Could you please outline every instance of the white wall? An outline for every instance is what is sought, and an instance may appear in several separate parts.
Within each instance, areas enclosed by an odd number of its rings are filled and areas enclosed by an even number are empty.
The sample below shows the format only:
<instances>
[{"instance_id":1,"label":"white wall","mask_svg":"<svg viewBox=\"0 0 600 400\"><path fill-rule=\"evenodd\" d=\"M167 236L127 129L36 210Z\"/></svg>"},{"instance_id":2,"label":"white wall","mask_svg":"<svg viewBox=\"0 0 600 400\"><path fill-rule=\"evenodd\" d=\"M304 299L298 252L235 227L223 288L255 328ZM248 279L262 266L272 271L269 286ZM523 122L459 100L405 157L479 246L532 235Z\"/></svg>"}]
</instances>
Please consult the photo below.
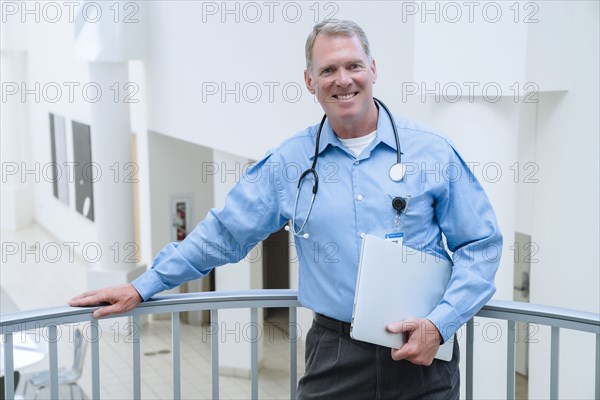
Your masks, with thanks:
<instances>
[{"instance_id":1,"label":"white wall","mask_svg":"<svg viewBox=\"0 0 600 400\"><path fill-rule=\"evenodd\" d=\"M212 164L213 160L212 151L204 147L192 144L157 133L150 132L148 141L149 159L150 192L152 245L152 252L155 256L164 246L175 240L172 236L172 227L171 200L173 196L188 196L192 199L189 232L205 217L208 211L213 205L213 184L212 180L202 178L201 170L208 164Z\"/></svg>"},{"instance_id":2,"label":"white wall","mask_svg":"<svg viewBox=\"0 0 600 400\"><path fill-rule=\"evenodd\" d=\"M274 10L273 23L269 22L268 8L263 9L263 18L256 23L246 22L242 15L239 23L235 23L235 16L225 15L226 23L221 23L221 14L213 15L203 12L203 2L152 2L149 10L152 26L148 79L153 82L149 102L149 128L156 131L167 132L179 138L252 159L259 159L267 149L276 145L293 133L317 122L322 111L305 87L303 78L304 62L304 45L307 35L315 21L313 3L297 2L302 17L295 23L288 23L282 16L283 5ZM360 20L369 34L376 57L381 56L381 78L377 87L383 90L400 74L407 79L412 64L406 60L405 50L413 46L410 40L411 24L394 24L399 5L389 2L381 2L366 11L360 2L330 3L338 9L334 16ZM239 82L239 103L232 93L221 98L221 84L228 89L234 89ZM204 127L202 134L196 135L187 127L200 124ZM321 16L334 11L320 3ZM205 89L219 87L219 94L209 95ZM262 95L256 99L255 86L262 87ZM273 85L273 97L269 95L268 85ZM365 14L378 17L365 19ZM221 3L213 3L221 10ZM292 8L287 11L292 17Z\"/></svg>"},{"instance_id":3,"label":"white wall","mask_svg":"<svg viewBox=\"0 0 600 400\"><path fill-rule=\"evenodd\" d=\"M596 313L600 312L599 291L600 280L599 233L599 135L598 110L600 106L598 88L599 55L598 2L587 2L571 8L570 12L553 18L552 25L555 30L559 27L564 36L564 45L553 49L562 53L562 60L556 67L565 69L569 79L568 91L542 94L537 115L536 160L539 165L539 183L534 186L534 203L532 229L532 239L540 248L535 258L540 261L531 265L531 302L577 309ZM593 351L593 337L564 331L561 336L559 395L563 398L592 398L594 394L592 382L594 374ZM530 361L530 397L548 397L547 350L550 344L549 335L540 333L538 345L531 346Z\"/></svg>"}]
</instances>

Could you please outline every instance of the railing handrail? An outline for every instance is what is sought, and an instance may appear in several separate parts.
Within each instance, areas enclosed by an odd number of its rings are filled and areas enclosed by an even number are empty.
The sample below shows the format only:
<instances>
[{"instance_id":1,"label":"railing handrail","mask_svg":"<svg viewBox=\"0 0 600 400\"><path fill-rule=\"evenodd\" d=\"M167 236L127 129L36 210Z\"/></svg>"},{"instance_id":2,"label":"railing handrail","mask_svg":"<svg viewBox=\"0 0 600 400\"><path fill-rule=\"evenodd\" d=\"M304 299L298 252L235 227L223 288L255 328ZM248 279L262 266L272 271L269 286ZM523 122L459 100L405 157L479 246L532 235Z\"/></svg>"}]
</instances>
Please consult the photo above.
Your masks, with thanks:
<instances>
[{"instance_id":1,"label":"railing handrail","mask_svg":"<svg viewBox=\"0 0 600 400\"><path fill-rule=\"evenodd\" d=\"M134 310L123 314L113 314L105 319L157 313L156 308L170 308L171 312L221 308L237 308L237 302L242 309L248 307L248 302L260 304L259 307L269 307L269 303L280 303L285 302L285 307L299 307L297 296L297 290L289 289L259 289L255 290L201 292L193 293L162 295L156 296L145 302L140 303ZM12 329L7 329L16 325L27 325L33 322L60 321L67 319L80 321L91 320L93 312L101 306L85 307L71 307L67 305L29 310L0 314L0 334L16 332Z\"/></svg>"},{"instance_id":2,"label":"railing handrail","mask_svg":"<svg viewBox=\"0 0 600 400\"><path fill-rule=\"evenodd\" d=\"M600 314L596 313L551 306L538 304L499 300L491 300L475 315L478 317L482 317L524 322L535 323L562 328L575 329L600 334Z\"/></svg>"},{"instance_id":3,"label":"railing handrail","mask_svg":"<svg viewBox=\"0 0 600 400\"><path fill-rule=\"evenodd\" d=\"M191 306L195 309L228 308L236 308L236 303L265 303L287 301L292 306L301 306L297 301L297 291L292 289L261 289L257 290L204 292L180 294L160 295L141 303L138 307L128 313L115 315L110 317L121 317L154 313L156 308L171 307L175 311L187 311L185 306ZM596 333L600 333L600 314L558 307L537 304L497 300L491 300L479 312L476 316L483 317L534 323ZM45 308L7 313L0 315L0 333L14 332L10 327L21 324L26 325L33 322L54 321L74 317L81 321L92 319L91 315L98 307L71 307L66 305L55 307ZM218 307L213 303L219 303Z\"/></svg>"}]
</instances>

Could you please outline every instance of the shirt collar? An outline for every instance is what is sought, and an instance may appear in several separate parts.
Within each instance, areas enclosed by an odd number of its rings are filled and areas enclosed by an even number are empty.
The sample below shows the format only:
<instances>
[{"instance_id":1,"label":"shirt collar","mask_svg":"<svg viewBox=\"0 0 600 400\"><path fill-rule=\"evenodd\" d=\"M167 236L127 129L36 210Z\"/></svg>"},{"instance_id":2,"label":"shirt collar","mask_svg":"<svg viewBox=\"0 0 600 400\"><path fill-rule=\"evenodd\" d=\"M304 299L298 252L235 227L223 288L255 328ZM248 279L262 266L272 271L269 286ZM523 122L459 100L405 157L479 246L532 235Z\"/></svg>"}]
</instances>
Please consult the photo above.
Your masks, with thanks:
<instances>
[{"instance_id":1,"label":"shirt collar","mask_svg":"<svg viewBox=\"0 0 600 400\"><path fill-rule=\"evenodd\" d=\"M396 142L393 131L392 122L386 111L381 106L379 108L377 127L377 131L374 145L376 145L380 142L382 142L391 148L397 150ZM335 146L342 147L342 145L338 138L335 134L327 118L323 126L319 143L319 148L318 153L320 154L329 146ZM312 160L314 158L314 154L311 157Z\"/></svg>"}]
</instances>

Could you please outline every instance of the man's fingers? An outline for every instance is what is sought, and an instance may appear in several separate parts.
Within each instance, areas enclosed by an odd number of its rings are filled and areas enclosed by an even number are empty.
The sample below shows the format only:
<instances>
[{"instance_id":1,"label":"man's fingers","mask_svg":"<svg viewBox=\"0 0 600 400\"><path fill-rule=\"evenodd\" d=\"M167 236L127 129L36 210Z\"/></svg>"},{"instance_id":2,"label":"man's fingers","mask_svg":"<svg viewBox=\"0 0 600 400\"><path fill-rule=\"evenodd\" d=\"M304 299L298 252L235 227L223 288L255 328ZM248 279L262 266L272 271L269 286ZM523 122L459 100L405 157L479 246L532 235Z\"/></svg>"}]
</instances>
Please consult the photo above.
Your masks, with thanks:
<instances>
[{"instance_id":1,"label":"man's fingers","mask_svg":"<svg viewBox=\"0 0 600 400\"><path fill-rule=\"evenodd\" d=\"M387 330L391 333L402 333L406 332L409 333L413 331L418 327L417 323L413 320L412 319L408 319L401 322L394 322L387 325Z\"/></svg>"},{"instance_id":2,"label":"man's fingers","mask_svg":"<svg viewBox=\"0 0 600 400\"><path fill-rule=\"evenodd\" d=\"M113 305L105 306L98 309L94 311L93 316L93 318L97 318L95 319L101 318L108 315L113 314L118 312L118 307L120 307L116 304Z\"/></svg>"},{"instance_id":3,"label":"man's fingers","mask_svg":"<svg viewBox=\"0 0 600 400\"><path fill-rule=\"evenodd\" d=\"M93 318L101 318L113 314L121 314L126 313L131 310L135 308L139 303L136 298L132 301L128 301L123 299L114 303L100 308L93 312Z\"/></svg>"},{"instance_id":4,"label":"man's fingers","mask_svg":"<svg viewBox=\"0 0 600 400\"><path fill-rule=\"evenodd\" d=\"M431 365L440 343L441 339L439 332L433 323L426 319L408 319L401 322L397 322L388 324L387 328L389 332L406 335L406 343L399 349L391 349L391 356L394 361L402 360L406 360L418 365Z\"/></svg>"},{"instance_id":5,"label":"man's fingers","mask_svg":"<svg viewBox=\"0 0 600 400\"><path fill-rule=\"evenodd\" d=\"M405 352L402 352L398 349L392 349L391 353L391 357L394 361L398 361L407 359L407 354L406 356Z\"/></svg>"},{"instance_id":6,"label":"man's fingers","mask_svg":"<svg viewBox=\"0 0 600 400\"><path fill-rule=\"evenodd\" d=\"M72 298L69 302L69 304L74 301L86 298L94 295L98 293L100 291L98 290L94 290L92 291L88 291L80 294Z\"/></svg>"},{"instance_id":7,"label":"man's fingers","mask_svg":"<svg viewBox=\"0 0 600 400\"><path fill-rule=\"evenodd\" d=\"M414 343L408 342L399 349L391 349L391 356L394 361L405 360L409 361L414 364L427 366L431 365L433 360L433 356L423 354L423 350L417 345Z\"/></svg>"},{"instance_id":8,"label":"man's fingers","mask_svg":"<svg viewBox=\"0 0 600 400\"><path fill-rule=\"evenodd\" d=\"M76 296L67 303L71 306L79 307L103 305L107 303L110 304L97 309L93 313L93 318L100 318L116 313L120 314L125 313L133 309L143 300L141 296L131 284L117 286L93 291L89 291Z\"/></svg>"},{"instance_id":9,"label":"man's fingers","mask_svg":"<svg viewBox=\"0 0 600 400\"><path fill-rule=\"evenodd\" d=\"M100 290L88 291L72 298L68 303L71 306L89 306L98 305L104 303L113 303L119 300L114 298L111 294L110 289L102 289Z\"/></svg>"},{"instance_id":10,"label":"man's fingers","mask_svg":"<svg viewBox=\"0 0 600 400\"><path fill-rule=\"evenodd\" d=\"M69 305L74 307L89 306L97 305L105 301L106 300L102 300L101 296L97 294L93 294L86 297L72 298L68 303Z\"/></svg>"},{"instance_id":11,"label":"man's fingers","mask_svg":"<svg viewBox=\"0 0 600 400\"><path fill-rule=\"evenodd\" d=\"M411 355L410 352L409 346L410 345L406 344L399 349L391 349L391 356L394 361L398 361L400 360L407 359L409 360Z\"/></svg>"}]
</instances>

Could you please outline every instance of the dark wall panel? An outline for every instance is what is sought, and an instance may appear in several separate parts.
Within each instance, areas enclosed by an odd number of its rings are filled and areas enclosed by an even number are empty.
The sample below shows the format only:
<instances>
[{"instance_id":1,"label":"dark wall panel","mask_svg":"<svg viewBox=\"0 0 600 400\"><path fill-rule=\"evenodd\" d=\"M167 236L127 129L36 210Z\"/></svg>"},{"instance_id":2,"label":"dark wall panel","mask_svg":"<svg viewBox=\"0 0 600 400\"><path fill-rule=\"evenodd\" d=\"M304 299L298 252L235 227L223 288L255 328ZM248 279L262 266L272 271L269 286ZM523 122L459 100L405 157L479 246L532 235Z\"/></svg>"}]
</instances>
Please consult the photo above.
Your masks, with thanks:
<instances>
[{"instance_id":1,"label":"dark wall panel","mask_svg":"<svg viewBox=\"0 0 600 400\"><path fill-rule=\"evenodd\" d=\"M49 115L51 141L52 177L53 193L55 197L65 204L69 205L69 186L68 177L66 169L67 165L66 134L65 127L66 129L65 118L51 113Z\"/></svg>"},{"instance_id":2,"label":"dark wall panel","mask_svg":"<svg viewBox=\"0 0 600 400\"><path fill-rule=\"evenodd\" d=\"M83 124L72 120L74 159L75 165L75 188L76 210L92 221L94 221L93 184L95 169L92 164L91 141L91 130L89 125Z\"/></svg>"}]
</instances>

